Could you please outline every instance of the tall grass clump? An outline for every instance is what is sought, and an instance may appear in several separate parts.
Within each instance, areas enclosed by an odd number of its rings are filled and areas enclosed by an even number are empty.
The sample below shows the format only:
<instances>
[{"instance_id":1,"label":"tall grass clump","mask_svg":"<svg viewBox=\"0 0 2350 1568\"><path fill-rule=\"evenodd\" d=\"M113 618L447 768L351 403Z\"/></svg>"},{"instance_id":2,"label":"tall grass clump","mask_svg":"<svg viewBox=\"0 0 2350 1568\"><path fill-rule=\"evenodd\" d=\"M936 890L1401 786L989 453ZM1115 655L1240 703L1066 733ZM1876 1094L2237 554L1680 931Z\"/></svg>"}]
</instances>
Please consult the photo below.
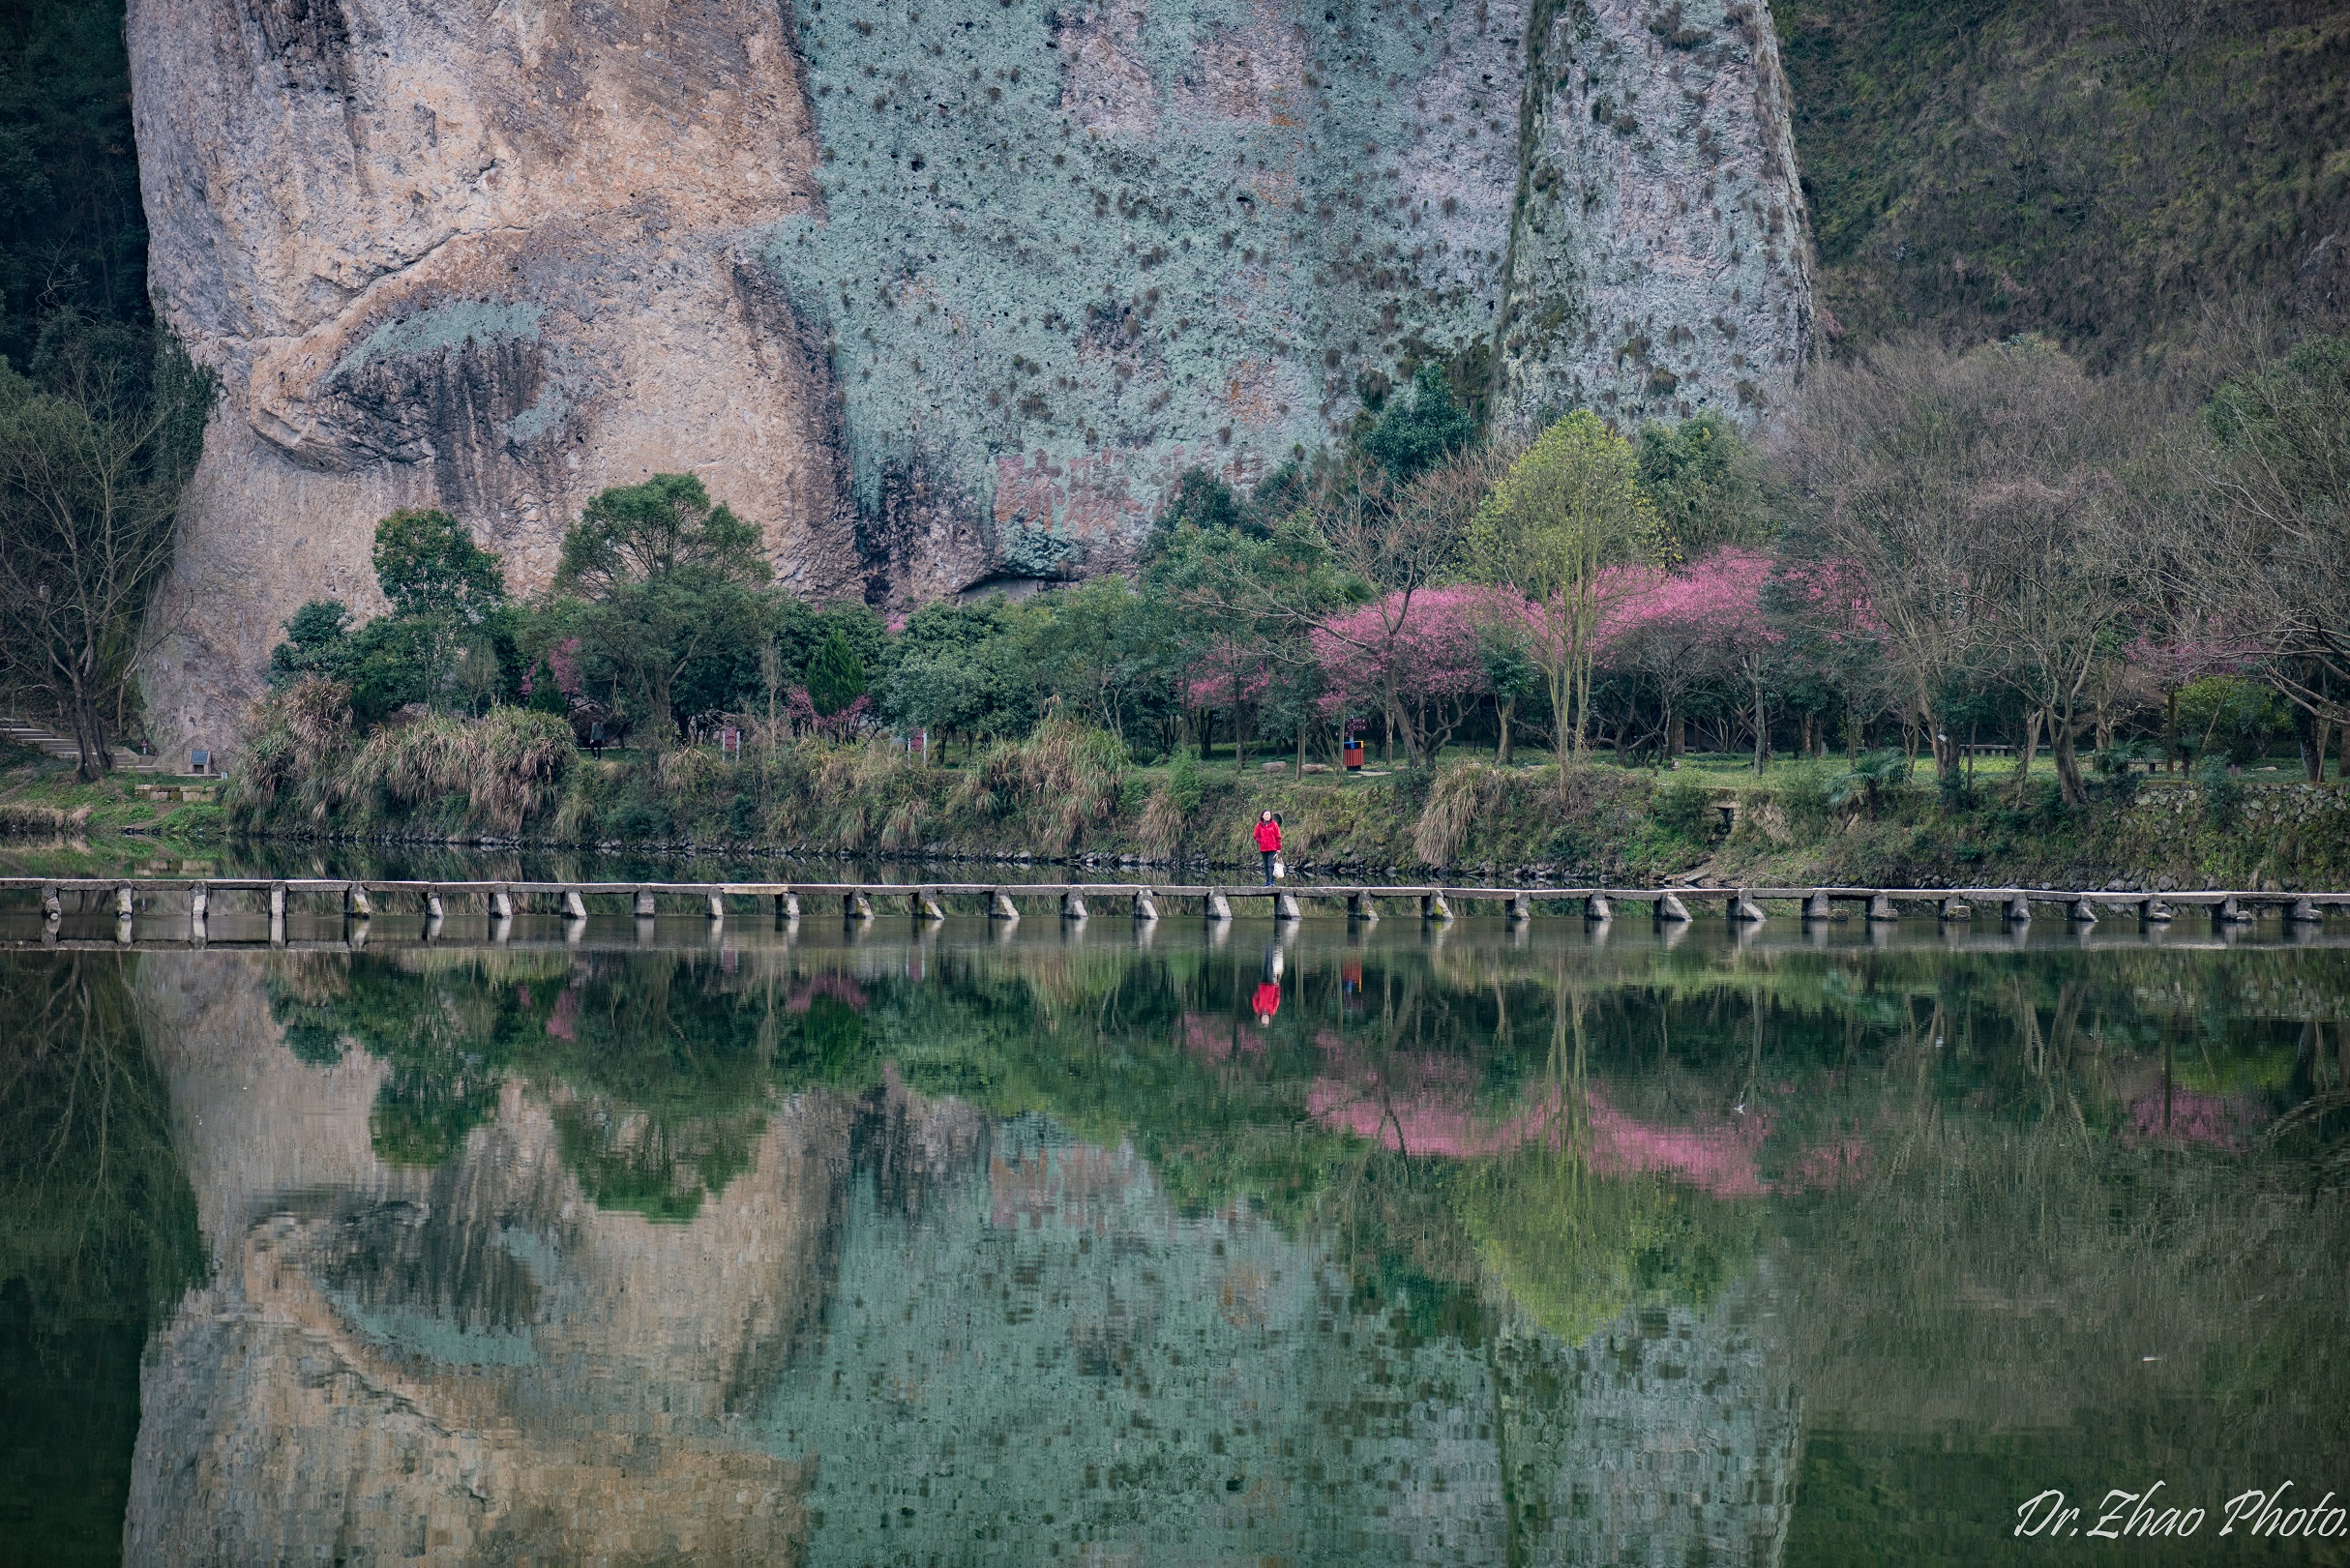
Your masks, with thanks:
<instances>
[{"instance_id":1,"label":"tall grass clump","mask_svg":"<svg viewBox=\"0 0 2350 1568\"><path fill-rule=\"evenodd\" d=\"M499 707L478 720L438 713L381 728L354 743L347 688L337 682L312 678L267 699L253 743L230 786L226 802L232 822L245 827L337 824L350 828L425 824L513 838L546 816L560 799L578 757L570 730L562 719L515 707Z\"/></svg>"},{"instance_id":2,"label":"tall grass clump","mask_svg":"<svg viewBox=\"0 0 2350 1568\"><path fill-rule=\"evenodd\" d=\"M1500 768L1484 762L1466 762L1438 772L1412 831L1413 855L1425 866L1448 867L1464 848L1477 823L1498 814L1507 796L1511 775Z\"/></svg>"},{"instance_id":3,"label":"tall grass clump","mask_svg":"<svg viewBox=\"0 0 2350 1568\"><path fill-rule=\"evenodd\" d=\"M347 757L351 733L350 689L342 682L312 676L268 696L258 710L254 737L224 792L223 804L233 824L251 827L281 819L322 821L340 797L330 797L331 787Z\"/></svg>"},{"instance_id":4,"label":"tall grass clump","mask_svg":"<svg viewBox=\"0 0 2350 1568\"><path fill-rule=\"evenodd\" d=\"M1088 829L1115 819L1128 759L1123 744L1104 730L1055 714L1026 741L998 743L985 754L956 795L958 805L1001 814L1008 808L1025 817L1033 841L1046 854L1063 854L1080 843Z\"/></svg>"}]
</instances>

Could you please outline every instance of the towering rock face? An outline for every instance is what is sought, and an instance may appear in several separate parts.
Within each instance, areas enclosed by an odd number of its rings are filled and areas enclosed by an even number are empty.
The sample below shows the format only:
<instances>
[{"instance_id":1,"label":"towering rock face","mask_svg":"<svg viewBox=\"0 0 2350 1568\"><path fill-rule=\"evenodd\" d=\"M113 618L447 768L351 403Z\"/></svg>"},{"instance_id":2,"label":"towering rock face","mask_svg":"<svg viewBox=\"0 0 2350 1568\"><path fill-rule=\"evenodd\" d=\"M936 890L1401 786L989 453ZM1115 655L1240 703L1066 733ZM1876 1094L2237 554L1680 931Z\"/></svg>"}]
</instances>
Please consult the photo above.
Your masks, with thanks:
<instances>
[{"instance_id":1,"label":"towering rock face","mask_svg":"<svg viewBox=\"0 0 2350 1568\"><path fill-rule=\"evenodd\" d=\"M916 9L871 0L552 0L527 6L399 0L133 0L129 26L155 286L168 319L225 389L189 508L189 543L150 676L150 715L169 739L232 736L283 616L321 593L372 608L372 524L398 505L444 505L503 554L518 588L548 579L564 526L597 488L687 468L763 529L783 580L811 595L910 604L989 583L1066 578L1119 566L1179 471L1203 464L1241 484L1333 438L1421 358L1445 358L1511 422L1587 402L1625 421L1718 406L1749 415L1787 394L1810 331L1804 224L1770 20L1757 0L942 0Z\"/></svg>"}]
</instances>

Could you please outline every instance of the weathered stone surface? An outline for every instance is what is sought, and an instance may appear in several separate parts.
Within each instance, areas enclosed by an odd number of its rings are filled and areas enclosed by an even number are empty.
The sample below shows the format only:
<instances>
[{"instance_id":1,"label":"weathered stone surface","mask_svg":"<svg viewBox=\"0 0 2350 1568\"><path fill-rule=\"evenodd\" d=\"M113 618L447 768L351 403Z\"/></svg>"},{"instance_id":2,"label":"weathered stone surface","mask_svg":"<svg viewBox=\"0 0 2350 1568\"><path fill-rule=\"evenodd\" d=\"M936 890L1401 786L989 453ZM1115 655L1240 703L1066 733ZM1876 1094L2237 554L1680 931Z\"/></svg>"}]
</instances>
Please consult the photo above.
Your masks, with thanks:
<instances>
[{"instance_id":1,"label":"weathered stone surface","mask_svg":"<svg viewBox=\"0 0 2350 1568\"><path fill-rule=\"evenodd\" d=\"M373 608L367 554L373 520L397 505L446 505L505 555L518 587L545 582L564 526L596 489L660 470L692 469L764 532L784 579L810 594L897 603L1117 567L1181 469L1204 463L1241 484L1333 436L1420 357L1454 360L1516 422L1589 401L1624 420L1721 406L1748 415L1786 396L1810 333L1804 223L1770 19L1759 3L1484 0L943 1L915 11L864 0L784 8L758 0L560 0L528 8L400 0L133 0L129 26L155 285L169 320L224 383L148 690L160 739L221 744L233 733L284 615L321 592Z\"/></svg>"}]
</instances>

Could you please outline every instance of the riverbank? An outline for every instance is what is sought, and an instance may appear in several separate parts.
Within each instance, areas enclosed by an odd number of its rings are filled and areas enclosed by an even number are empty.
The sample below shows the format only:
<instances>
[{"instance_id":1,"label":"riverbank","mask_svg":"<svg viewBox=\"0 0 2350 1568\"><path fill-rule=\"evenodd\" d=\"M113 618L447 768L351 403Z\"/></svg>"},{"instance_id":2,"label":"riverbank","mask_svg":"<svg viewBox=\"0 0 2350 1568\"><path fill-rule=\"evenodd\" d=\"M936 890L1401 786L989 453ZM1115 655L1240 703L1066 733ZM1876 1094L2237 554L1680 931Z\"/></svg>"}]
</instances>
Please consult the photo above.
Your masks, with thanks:
<instances>
[{"instance_id":1,"label":"riverbank","mask_svg":"<svg viewBox=\"0 0 2350 1568\"><path fill-rule=\"evenodd\" d=\"M805 742L732 760L706 747L596 759L579 754L551 722L505 708L478 723L437 717L357 740L290 716L261 736L223 799L229 830L313 841L582 847L613 852L894 858L1210 870L1253 865L1248 829L1262 809L1282 814L1288 857L1304 873L1643 884L1676 881L1921 885L2008 883L2166 888L2350 886L2350 793L2338 784L2127 775L2097 782L2085 804L2065 805L2052 777L2004 778L1946 796L1886 757L1856 771L1841 759L1781 760L1758 776L1690 764L1680 771L1478 759L1363 776L1207 766L1189 756L1139 766L1111 735L1060 721L950 766L887 745Z\"/></svg>"},{"instance_id":2,"label":"riverbank","mask_svg":"<svg viewBox=\"0 0 2350 1568\"><path fill-rule=\"evenodd\" d=\"M1368 776L1130 762L1108 735L1061 725L955 765L929 763L884 745L802 745L733 762L705 748L592 759L538 734L501 735L447 720L328 755L275 756L226 782L221 801L140 798L175 782L116 779L82 786L63 767L32 779L12 768L0 805L0 832L15 862L216 855L227 842L467 852L561 849L600 856L866 859L943 864L1151 868L1190 874L1255 867L1248 830L1260 809L1281 814L1290 861L1303 874L1654 885L1659 883L2332 888L2350 886L2350 792L2336 783L2133 776L2100 783L2092 801L2067 808L2050 777L2001 778L1955 801L1897 776L1870 787L1840 760L1778 760L1760 776L1693 762L1680 771L1460 759L1430 770L1371 770Z\"/></svg>"}]
</instances>

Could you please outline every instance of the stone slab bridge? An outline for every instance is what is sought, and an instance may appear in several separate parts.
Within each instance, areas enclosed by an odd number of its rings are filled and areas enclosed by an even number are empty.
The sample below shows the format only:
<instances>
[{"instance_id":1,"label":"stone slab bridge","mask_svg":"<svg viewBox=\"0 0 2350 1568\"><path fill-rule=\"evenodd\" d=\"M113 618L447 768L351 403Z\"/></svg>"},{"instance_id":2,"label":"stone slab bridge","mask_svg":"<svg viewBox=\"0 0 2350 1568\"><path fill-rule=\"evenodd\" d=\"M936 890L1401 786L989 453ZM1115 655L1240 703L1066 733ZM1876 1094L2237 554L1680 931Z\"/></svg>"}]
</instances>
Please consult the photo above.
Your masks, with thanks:
<instances>
[{"instance_id":1,"label":"stone slab bridge","mask_svg":"<svg viewBox=\"0 0 2350 1568\"><path fill-rule=\"evenodd\" d=\"M1538 904L1592 922L1611 922L1625 905L1643 905L1655 923L1686 923L1715 904L1733 924L1763 921L1765 903L1795 903L1805 921L1842 919L1856 905L1867 921L1896 921L1901 906L1929 906L1940 921L1971 921L1979 907L2012 926L2031 922L2036 906L2061 908L2070 924L2087 925L2117 912L2150 925L2171 922L2181 910L2199 912L2217 925L2250 924L2267 911L2290 924L2320 925L2328 908L2350 912L2350 892L2199 891L2159 893L2006 887L1928 888L1839 887L1513 888L1438 884L1252 884L893 882L659 882L201 877L84 878L0 876L0 906L36 895L45 923L53 927L67 914L113 914L127 932L134 916L185 917L189 937L200 941L213 909L267 909L274 941L281 941L289 907L341 915L347 925L398 908L421 913L431 926L456 906L483 911L495 923L541 910L582 922L594 911L650 920L663 912L697 912L720 926L743 903L785 923L799 921L812 903L860 923L896 910L922 921L945 919L948 902L978 900L991 919L1018 921L1024 906L1050 905L1061 919L1084 921L1099 907L1156 922L1163 906L1192 906L1208 922L1230 921L1236 906L1263 900L1274 921L1298 921L1307 904L1339 905L1356 922L1377 922L1385 904L1428 921L1449 922L1456 903L1497 906L1512 922L1531 921Z\"/></svg>"}]
</instances>

